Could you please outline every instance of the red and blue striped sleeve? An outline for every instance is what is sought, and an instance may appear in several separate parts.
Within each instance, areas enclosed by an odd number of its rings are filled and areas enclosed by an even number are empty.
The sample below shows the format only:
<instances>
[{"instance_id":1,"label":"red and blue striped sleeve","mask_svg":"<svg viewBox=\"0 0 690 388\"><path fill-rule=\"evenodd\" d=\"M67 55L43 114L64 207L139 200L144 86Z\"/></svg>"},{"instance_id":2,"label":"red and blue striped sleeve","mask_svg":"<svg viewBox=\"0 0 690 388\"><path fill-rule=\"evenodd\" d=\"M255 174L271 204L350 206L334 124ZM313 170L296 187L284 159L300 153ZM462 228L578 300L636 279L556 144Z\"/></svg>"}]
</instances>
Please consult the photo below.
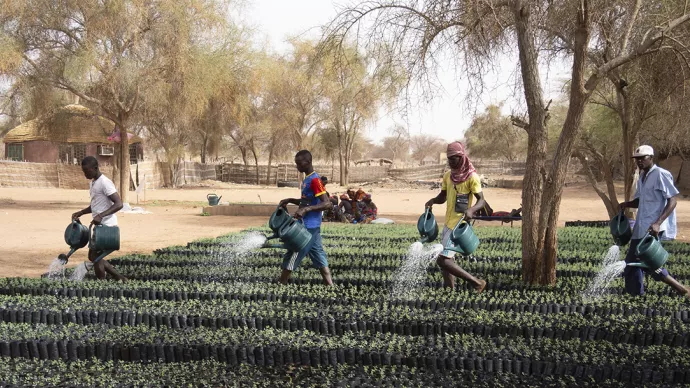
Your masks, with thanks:
<instances>
[{"instance_id":1,"label":"red and blue striped sleeve","mask_svg":"<svg viewBox=\"0 0 690 388\"><path fill-rule=\"evenodd\" d=\"M320 178L319 179L318 177L311 180L311 184L310 187L316 197L318 197L326 193L325 187L324 186Z\"/></svg>"}]
</instances>

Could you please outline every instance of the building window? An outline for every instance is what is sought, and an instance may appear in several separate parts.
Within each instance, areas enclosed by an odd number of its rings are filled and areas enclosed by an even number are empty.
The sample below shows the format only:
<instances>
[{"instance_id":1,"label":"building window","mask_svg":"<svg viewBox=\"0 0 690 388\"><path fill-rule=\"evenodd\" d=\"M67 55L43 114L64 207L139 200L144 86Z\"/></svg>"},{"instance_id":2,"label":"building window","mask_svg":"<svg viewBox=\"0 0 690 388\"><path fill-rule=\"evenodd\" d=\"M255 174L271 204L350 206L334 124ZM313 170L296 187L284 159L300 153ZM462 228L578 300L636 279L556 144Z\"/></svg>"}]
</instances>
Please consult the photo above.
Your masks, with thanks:
<instances>
[{"instance_id":1,"label":"building window","mask_svg":"<svg viewBox=\"0 0 690 388\"><path fill-rule=\"evenodd\" d=\"M74 164L80 164L83 159L87 156L86 153L86 144L73 144L74 160L75 160Z\"/></svg>"},{"instance_id":2,"label":"building window","mask_svg":"<svg viewBox=\"0 0 690 388\"><path fill-rule=\"evenodd\" d=\"M21 143L15 143L11 144L8 144L8 148L7 159L17 161L22 161L24 160L23 149L23 144Z\"/></svg>"},{"instance_id":3,"label":"building window","mask_svg":"<svg viewBox=\"0 0 690 388\"><path fill-rule=\"evenodd\" d=\"M86 144L76 143L78 144L62 143L58 146L59 156L59 162L67 164L80 164L82 159L86 157Z\"/></svg>"},{"instance_id":4,"label":"building window","mask_svg":"<svg viewBox=\"0 0 690 388\"><path fill-rule=\"evenodd\" d=\"M137 144L130 144L129 146L129 150L130 164L137 164L139 159L137 152L138 150Z\"/></svg>"}]
</instances>

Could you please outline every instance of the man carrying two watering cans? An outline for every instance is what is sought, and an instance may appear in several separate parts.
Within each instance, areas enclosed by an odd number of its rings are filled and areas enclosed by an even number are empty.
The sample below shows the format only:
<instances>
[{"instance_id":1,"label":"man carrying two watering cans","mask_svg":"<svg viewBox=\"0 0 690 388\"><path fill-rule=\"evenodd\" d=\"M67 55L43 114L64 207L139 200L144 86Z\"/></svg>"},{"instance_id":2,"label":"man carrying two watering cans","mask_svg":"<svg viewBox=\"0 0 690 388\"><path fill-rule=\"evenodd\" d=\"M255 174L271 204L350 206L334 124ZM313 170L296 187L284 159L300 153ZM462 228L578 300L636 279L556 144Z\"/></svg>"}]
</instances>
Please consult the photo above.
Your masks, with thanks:
<instances>
[{"instance_id":1,"label":"man carrying two watering cans","mask_svg":"<svg viewBox=\"0 0 690 388\"><path fill-rule=\"evenodd\" d=\"M92 156L86 156L81 163L83 172L86 178L92 181L89 183L90 201L90 206L72 214L72 220L77 219L83 215L91 213L93 217L92 223L96 225L101 224L105 226L117 226L117 216L114 214L123 207L122 201L112 181L100 172L98 162L96 158ZM105 279L106 272L116 279L124 282L128 279L115 270L113 266L104 259L101 259L93 265L96 275L98 279ZM88 257L89 261L93 261L102 253L89 248Z\"/></svg>"},{"instance_id":2,"label":"man carrying two watering cans","mask_svg":"<svg viewBox=\"0 0 690 388\"><path fill-rule=\"evenodd\" d=\"M306 175L301 186L301 198L287 198L280 201L279 206L285 207L290 203L298 205L299 209L295 212L294 217L302 219L304 226L312 236L308 244L299 252L288 251L283 259L282 270L279 280L281 284L287 284L292 272L298 268L303 258L308 255L314 266L318 268L325 284L329 286L333 284L327 260L327 255L323 248L320 232L320 228L322 220L322 211L329 209L332 205L320 177L314 170L312 163L312 154L307 150L301 150L295 156L295 162L297 170Z\"/></svg>"},{"instance_id":3,"label":"man carrying two watering cans","mask_svg":"<svg viewBox=\"0 0 690 388\"><path fill-rule=\"evenodd\" d=\"M642 145L635 150L633 157L639 170L639 177L635 194L633 200L618 204L622 210L629 208L637 208L638 210L630 244L625 260L626 263L637 262L636 249L647 233L662 240L673 240L676 235L676 218L675 214L676 196L680 193L674 185L672 173L655 165L653 160L654 152L652 146ZM625 280L625 291L631 295L644 295L643 272L642 268L627 265L623 273ZM669 284L677 293L690 298L689 290L670 275L665 268L660 268L650 273L655 280Z\"/></svg>"},{"instance_id":4,"label":"man carrying two watering cans","mask_svg":"<svg viewBox=\"0 0 690 388\"><path fill-rule=\"evenodd\" d=\"M452 245L451 234L453 229L463 217L465 221L471 219L485 204L480 180L465 151L464 145L458 141L448 144L447 151L447 157L450 170L444 174L440 193L426 203L426 207L430 208L435 204L446 203L445 224L442 235L442 243L444 248ZM437 263L441 269L444 281L444 286L454 289L455 277L459 277L469 283L480 294L486 286L486 281L475 277L461 268L454 261L455 251L445 249L437 259ZM474 198L476 198L476 204L472 205Z\"/></svg>"}]
</instances>

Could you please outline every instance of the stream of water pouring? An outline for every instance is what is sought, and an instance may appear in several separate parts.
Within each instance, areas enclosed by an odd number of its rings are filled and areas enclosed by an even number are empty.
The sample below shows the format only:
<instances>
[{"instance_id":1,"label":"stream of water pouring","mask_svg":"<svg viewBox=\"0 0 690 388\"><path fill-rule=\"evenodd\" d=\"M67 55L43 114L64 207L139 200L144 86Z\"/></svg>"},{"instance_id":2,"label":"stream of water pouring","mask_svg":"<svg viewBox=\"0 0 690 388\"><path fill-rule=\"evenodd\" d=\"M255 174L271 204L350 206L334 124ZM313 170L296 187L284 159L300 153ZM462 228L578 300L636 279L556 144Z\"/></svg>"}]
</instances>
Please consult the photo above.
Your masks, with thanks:
<instances>
[{"instance_id":1,"label":"stream of water pouring","mask_svg":"<svg viewBox=\"0 0 690 388\"><path fill-rule=\"evenodd\" d=\"M80 264L79 264L75 267L74 272L70 275L70 280L75 281L82 281L88 272L89 268L94 266L90 263L85 262Z\"/></svg>"},{"instance_id":2,"label":"stream of water pouring","mask_svg":"<svg viewBox=\"0 0 690 388\"><path fill-rule=\"evenodd\" d=\"M234 245L234 252L241 256L245 256L252 251L261 247L267 240L265 235L257 231L253 231L246 234L238 243Z\"/></svg>"},{"instance_id":3,"label":"stream of water pouring","mask_svg":"<svg viewBox=\"0 0 690 388\"><path fill-rule=\"evenodd\" d=\"M47 274L47 278L53 280L63 280L65 277L65 273L66 267L61 259L55 258L50 264L48 268Z\"/></svg>"},{"instance_id":4,"label":"stream of water pouring","mask_svg":"<svg viewBox=\"0 0 690 388\"><path fill-rule=\"evenodd\" d=\"M234 267L245 263L250 256L251 252L263 246L267 239L265 235L257 231L253 231L245 234L240 240L235 243L224 244L214 255L223 266Z\"/></svg>"},{"instance_id":5,"label":"stream of water pouring","mask_svg":"<svg viewBox=\"0 0 690 388\"><path fill-rule=\"evenodd\" d=\"M621 275L626 266L626 263L620 259L620 247L616 245L612 245L609 249L603 261L601 269L587 289L583 292L583 299L597 299L604 295L605 291L613 280Z\"/></svg>"},{"instance_id":6,"label":"stream of water pouring","mask_svg":"<svg viewBox=\"0 0 690 388\"><path fill-rule=\"evenodd\" d=\"M392 278L393 282L391 293L391 298L402 299L411 299L416 297L426 278L426 270L428 266L443 250L442 244L435 244L425 249L421 242L415 242L409 248L404 261L399 269L395 271Z\"/></svg>"}]
</instances>

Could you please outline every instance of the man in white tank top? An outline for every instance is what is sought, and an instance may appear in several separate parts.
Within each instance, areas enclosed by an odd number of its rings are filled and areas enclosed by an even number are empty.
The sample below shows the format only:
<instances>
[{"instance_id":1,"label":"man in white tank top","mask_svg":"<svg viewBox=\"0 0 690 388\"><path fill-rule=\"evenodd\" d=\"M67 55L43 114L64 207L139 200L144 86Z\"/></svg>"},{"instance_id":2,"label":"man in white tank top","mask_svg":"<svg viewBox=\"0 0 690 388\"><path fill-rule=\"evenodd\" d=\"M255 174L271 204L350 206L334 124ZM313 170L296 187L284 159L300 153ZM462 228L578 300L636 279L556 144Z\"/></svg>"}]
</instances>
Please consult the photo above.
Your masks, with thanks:
<instances>
[{"instance_id":1,"label":"man in white tank top","mask_svg":"<svg viewBox=\"0 0 690 388\"><path fill-rule=\"evenodd\" d=\"M117 226L117 217L115 213L123 207L122 201L112 181L100 172L97 159L92 156L87 156L82 161L82 170L86 178L91 180L90 185L90 206L73 214L71 219L77 219L85 214L92 213L92 223L97 225L101 224L105 226ZM104 259L102 259L93 265L96 275L99 279L105 279L106 272L118 280L127 281L125 277L115 270L113 266ZM99 256L101 252L89 249L88 258L92 262Z\"/></svg>"}]
</instances>

